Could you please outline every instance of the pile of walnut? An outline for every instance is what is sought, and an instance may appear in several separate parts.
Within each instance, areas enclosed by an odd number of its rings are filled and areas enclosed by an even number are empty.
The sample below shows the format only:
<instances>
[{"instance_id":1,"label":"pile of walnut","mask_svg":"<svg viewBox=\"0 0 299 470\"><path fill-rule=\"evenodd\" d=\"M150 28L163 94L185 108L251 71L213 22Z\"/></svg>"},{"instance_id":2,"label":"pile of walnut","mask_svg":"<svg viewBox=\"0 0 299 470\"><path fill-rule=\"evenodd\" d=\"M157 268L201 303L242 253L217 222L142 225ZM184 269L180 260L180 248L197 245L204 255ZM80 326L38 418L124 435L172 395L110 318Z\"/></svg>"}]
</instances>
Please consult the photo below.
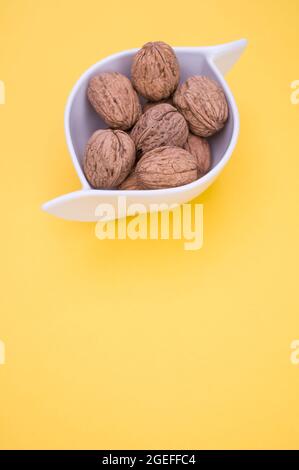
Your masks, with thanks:
<instances>
[{"instance_id":1,"label":"pile of walnut","mask_svg":"<svg viewBox=\"0 0 299 470\"><path fill-rule=\"evenodd\" d=\"M87 93L89 101L95 110L110 128L96 131L87 142L84 158L84 172L92 187L100 189L118 188L123 190L156 189L175 187L187 184L201 177L211 168L211 155L209 142L205 139L222 129L228 117L228 105L223 91L219 84L205 76L192 76L179 86L180 70L177 58L172 48L163 42L151 42L144 45L137 53L133 59L131 71L131 81L125 76L116 72L107 72L94 76L89 83ZM142 108L137 94L148 100Z\"/></svg>"}]
</instances>

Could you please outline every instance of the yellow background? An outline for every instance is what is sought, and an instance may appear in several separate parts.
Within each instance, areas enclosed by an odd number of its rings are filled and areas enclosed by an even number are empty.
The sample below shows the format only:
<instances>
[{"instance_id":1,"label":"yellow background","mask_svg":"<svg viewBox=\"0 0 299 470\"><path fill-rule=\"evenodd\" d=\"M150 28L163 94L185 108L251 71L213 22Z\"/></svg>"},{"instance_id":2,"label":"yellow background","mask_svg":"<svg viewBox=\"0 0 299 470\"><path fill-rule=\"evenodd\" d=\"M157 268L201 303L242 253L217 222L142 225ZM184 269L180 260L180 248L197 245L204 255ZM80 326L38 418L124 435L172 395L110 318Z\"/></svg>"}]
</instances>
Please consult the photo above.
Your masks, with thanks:
<instances>
[{"instance_id":1,"label":"yellow background","mask_svg":"<svg viewBox=\"0 0 299 470\"><path fill-rule=\"evenodd\" d=\"M6 344L6 364L0 367L0 448L174 448L299 448L299 367L290 362L290 342L299 337L298 292L298 205L298 138L299 106L292 105L290 83L299 77L299 1L293 1L172 1L39 1L0 0L0 78L6 84L6 105L0 106L1 196L1 258L0 337ZM140 46L148 40L163 40L173 45L208 45L227 42L242 37L249 38L248 49L227 77L241 114L241 133L233 158L213 186L194 202L204 203L204 247L198 251L184 252L182 241L99 241L95 236L95 225L62 221L43 213L39 208L44 201L80 187L65 144L63 125L64 106L71 87L88 66L114 52Z\"/></svg>"}]
</instances>

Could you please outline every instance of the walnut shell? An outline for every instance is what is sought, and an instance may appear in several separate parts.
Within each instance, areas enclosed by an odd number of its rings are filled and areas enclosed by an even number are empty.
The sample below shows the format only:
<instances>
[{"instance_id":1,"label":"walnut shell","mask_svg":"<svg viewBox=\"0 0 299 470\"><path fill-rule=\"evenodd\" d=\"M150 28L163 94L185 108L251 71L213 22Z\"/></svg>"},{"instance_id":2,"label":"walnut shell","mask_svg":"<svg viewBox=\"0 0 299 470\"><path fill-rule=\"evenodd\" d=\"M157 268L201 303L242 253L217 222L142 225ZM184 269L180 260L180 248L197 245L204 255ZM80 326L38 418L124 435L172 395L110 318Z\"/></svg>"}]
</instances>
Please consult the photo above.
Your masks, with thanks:
<instances>
[{"instance_id":1,"label":"walnut shell","mask_svg":"<svg viewBox=\"0 0 299 470\"><path fill-rule=\"evenodd\" d=\"M178 60L172 48L167 44L163 42L149 42L144 45L136 54L133 59L131 71L133 85L140 95L151 101L158 101L169 97L175 90L179 82L180 73Z\"/></svg>"},{"instance_id":2,"label":"walnut shell","mask_svg":"<svg viewBox=\"0 0 299 470\"><path fill-rule=\"evenodd\" d=\"M210 146L207 140L199 136L189 133L188 139L183 148L196 157L197 161L198 169L198 173L199 177L207 173L211 166L211 155Z\"/></svg>"},{"instance_id":3,"label":"walnut shell","mask_svg":"<svg viewBox=\"0 0 299 470\"><path fill-rule=\"evenodd\" d=\"M137 176L135 171L133 171L121 184L118 189L121 190L140 190L144 188L139 184L137 180Z\"/></svg>"},{"instance_id":4,"label":"walnut shell","mask_svg":"<svg viewBox=\"0 0 299 470\"><path fill-rule=\"evenodd\" d=\"M168 104L161 104L151 108L142 115L133 128L130 135L136 145L136 149L139 154L143 154L157 147L168 146L172 146L183 147L188 137L188 127L185 118L172 106Z\"/></svg>"},{"instance_id":5,"label":"walnut shell","mask_svg":"<svg viewBox=\"0 0 299 470\"><path fill-rule=\"evenodd\" d=\"M204 137L210 136L222 129L228 117L228 107L225 95L222 89L218 83L206 76L192 76L183 83L176 91L173 99L175 105L184 116L188 123L191 131L195 134Z\"/></svg>"},{"instance_id":6,"label":"walnut shell","mask_svg":"<svg viewBox=\"0 0 299 470\"><path fill-rule=\"evenodd\" d=\"M154 106L161 104L169 104L173 106L174 106L173 103L172 97L169 97L169 98L162 100L156 102L148 101L147 102L143 104L142 108L142 112L145 113L146 111Z\"/></svg>"},{"instance_id":7,"label":"walnut shell","mask_svg":"<svg viewBox=\"0 0 299 470\"><path fill-rule=\"evenodd\" d=\"M89 82L87 92L88 99L95 110L111 128L115 128L125 130L129 129L133 126L140 116L142 111L138 96L129 79L125 76L116 72L107 72L94 76Z\"/></svg>"},{"instance_id":8,"label":"walnut shell","mask_svg":"<svg viewBox=\"0 0 299 470\"><path fill-rule=\"evenodd\" d=\"M135 146L131 138L124 132L120 130L115 130L107 129L105 130L99 130L93 133L88 142L85 151L83 168L87 179L94 188L100 188L104 189L116 187L125 179L130 172L135 162Z\"/></svg>"},{"instance_id":9,"label":"walnut shell","mask_svg":"<svg viewBox=\"0 0 299 470\"><path fill-rule=\"evenodd\" d=\"M148 189L160 189L181 186L189 183L197 179L198 176L197 161L195 157L185 150L177 147L165 146L164 147L156 148L145 154L138 162L136 168L137 182L145 188Z\"/></svg>"}]
</instances>

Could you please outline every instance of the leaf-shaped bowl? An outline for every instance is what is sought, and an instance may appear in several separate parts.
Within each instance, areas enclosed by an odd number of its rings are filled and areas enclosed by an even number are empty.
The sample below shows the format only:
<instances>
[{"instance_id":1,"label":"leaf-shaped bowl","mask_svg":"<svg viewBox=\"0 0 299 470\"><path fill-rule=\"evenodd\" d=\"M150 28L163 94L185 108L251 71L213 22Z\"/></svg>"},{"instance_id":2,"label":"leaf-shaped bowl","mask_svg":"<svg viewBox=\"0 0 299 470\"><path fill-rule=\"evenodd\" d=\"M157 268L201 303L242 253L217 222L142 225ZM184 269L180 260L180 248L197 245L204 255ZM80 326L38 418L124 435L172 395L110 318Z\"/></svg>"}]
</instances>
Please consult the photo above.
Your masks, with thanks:
<instances>
[{"instance_id":1,"label":"leaf-shaped bowl","mask_svg":"<svg viewBox=\"0 0 299 470\"><path fill-rule=\"evenodd\" d=\"M146 210L151 210L152 204L180 204L193 199L209 187L221 172L230 158L237 141L239 130L239 115L235 101L224 76L237 60L246 46L247 41L244 39L219 46L201 47L174 47L181 67L181 81L185 80L192 75L206 75L216 80L223 87L229 106L229 117L224 129L212 137L210 141L212 152L212 166L209 172L198 180L184 186L173 188L154 190L98 190L91 188L83 172L83 158L85 146L92 133L97 129L107 127L93 109L87 100L86 91L90 78L98 73L110 71L117 71L129 77L132 59L138 49L133 49L112 55L90 67L79 79L72 90L67 103L65 113L65 131L68 148L75 168L81 183L82 189L56 198L44 204L43 209L48 212L62 218L81 221L98 221L96 208L101 204L109 204L114 207L115 217L122 217L127 215L127 207L134 203L142 204ZM126 196L126 205L119 203L119 196Z\"/></svg>"}]
</instances>

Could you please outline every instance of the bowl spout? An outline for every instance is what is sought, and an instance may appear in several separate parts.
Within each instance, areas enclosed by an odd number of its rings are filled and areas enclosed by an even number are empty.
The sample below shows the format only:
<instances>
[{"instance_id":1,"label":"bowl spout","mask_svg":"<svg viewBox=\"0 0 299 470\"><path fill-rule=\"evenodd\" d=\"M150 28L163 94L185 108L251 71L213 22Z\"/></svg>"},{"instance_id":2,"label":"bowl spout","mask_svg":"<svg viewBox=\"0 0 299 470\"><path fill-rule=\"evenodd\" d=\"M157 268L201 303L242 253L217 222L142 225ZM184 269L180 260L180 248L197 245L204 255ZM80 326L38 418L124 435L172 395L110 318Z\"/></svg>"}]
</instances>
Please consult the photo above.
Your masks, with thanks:
<instances>
[{"instance_id":1,"label":"bowl spout","mask_svg":"<svg viewBox=\"0 0 299 470\"><path fill-rule=\"evenodd\" d=\"M208 48L208 55L210 59L216 66L220 72L224 75L230 70L237 61L248 44L246 39L241 39L236 41L217 46L212 46Z\"/></svg>"}]
</instances>

